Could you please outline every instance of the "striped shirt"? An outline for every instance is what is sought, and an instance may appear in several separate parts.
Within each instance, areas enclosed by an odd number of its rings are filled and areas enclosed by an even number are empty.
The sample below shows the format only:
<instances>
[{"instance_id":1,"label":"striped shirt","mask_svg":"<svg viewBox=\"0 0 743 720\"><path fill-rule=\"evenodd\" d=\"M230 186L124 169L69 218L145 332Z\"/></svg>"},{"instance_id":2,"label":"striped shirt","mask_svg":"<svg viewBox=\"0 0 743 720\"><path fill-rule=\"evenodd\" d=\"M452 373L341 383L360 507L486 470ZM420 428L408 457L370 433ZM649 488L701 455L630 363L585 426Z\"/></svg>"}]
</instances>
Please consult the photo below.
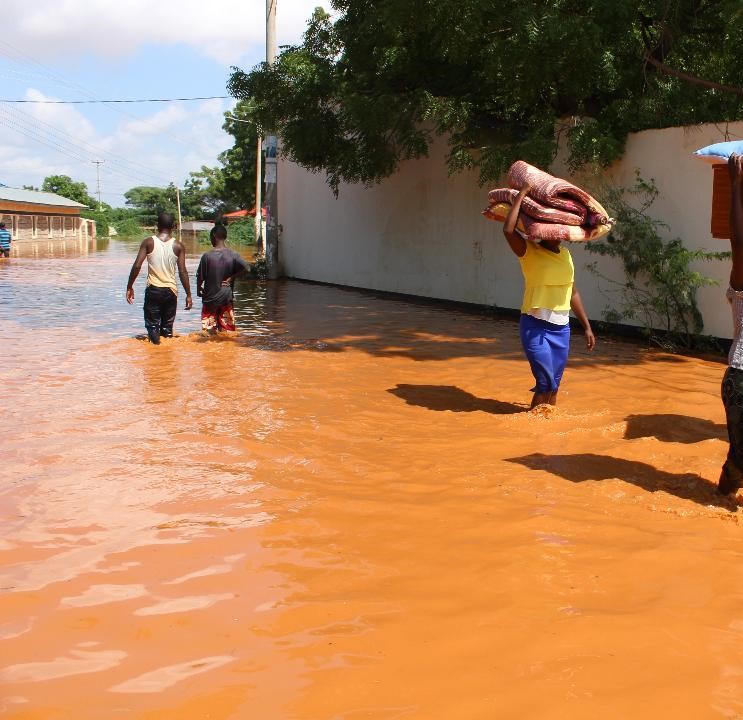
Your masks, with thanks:
<instances>
[{"instance_id":1,"label":"striped shirt","mask_svg":"<svg viewBox=\"0 0 743 720\"><path fill-rule=\"evenodd\" d=\"M726 296L732 307L733 321L733 338L729 353L728 360L729 366L738 369L743 369L743 338L742 334L743 326L743 291L737 291L728 286Z\"/></svg>"},{"instance_id":2,"label":"striped shirt","mask_svg":"<svg viewBox=\"0 0 743 720\"><path fill-rule=\"evenodd\" d=\"M10 249L11 245L11 241L12 237L10 231L4 228L0 229L0 249L5 250Z\"/></svg>"}]
</instances>

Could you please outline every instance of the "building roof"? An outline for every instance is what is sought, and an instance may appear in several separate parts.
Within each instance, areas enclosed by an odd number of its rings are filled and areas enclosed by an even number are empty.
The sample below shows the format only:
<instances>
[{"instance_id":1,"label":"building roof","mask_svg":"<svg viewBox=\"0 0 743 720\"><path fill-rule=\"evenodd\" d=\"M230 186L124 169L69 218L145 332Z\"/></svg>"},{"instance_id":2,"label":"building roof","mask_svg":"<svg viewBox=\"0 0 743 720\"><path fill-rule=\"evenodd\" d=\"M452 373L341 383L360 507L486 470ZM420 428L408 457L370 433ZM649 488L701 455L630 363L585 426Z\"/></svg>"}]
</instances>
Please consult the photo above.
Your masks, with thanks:
<instances>
[{"instance_id":1,"label":"building roof","mask_svg":"<svg viewBox=\"0 0 743 720\"><path fill-rule=\"evenodd\" d=\"M239 218L248 216L255 217L256 212L255 207L249 210L243 209L228 213L224 214L223 218ZM266 209L264 206L261 210L262 217L266 218Z\"/></svg>"},{"instance_id":2,"label":"building roof","mask_svg":"<svg viewBox=\"0 0 743 720\"><path fill-rule=\"evenodd\" d=\"M3 186L0 186L0 201L8 201L62 207L70 207L85 208L87 206L54 193L32 190L25 190Z\"/></svg>"}]
</instances>

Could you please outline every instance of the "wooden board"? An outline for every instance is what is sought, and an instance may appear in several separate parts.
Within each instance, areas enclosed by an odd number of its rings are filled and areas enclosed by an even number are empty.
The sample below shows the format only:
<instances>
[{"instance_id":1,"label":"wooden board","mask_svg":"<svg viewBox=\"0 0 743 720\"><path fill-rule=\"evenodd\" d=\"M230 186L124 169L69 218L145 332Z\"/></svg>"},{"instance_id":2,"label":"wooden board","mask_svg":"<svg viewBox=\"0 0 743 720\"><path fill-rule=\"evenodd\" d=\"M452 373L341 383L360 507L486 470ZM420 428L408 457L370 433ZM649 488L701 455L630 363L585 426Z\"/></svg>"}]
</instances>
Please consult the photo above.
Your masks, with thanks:
<instances>
[{"instance_id":1,"label":"wooden board","mask_svg":"<svg viewBox=\"0 0 743 720\"><path fill-rule=\"evenodd\" d=\"M730 198L731 190L729 174L727 165L713 165L713 180L711 226L712 237L718 239L729 239L731 234L730 231Z\"/></svg>"}]
</instances>

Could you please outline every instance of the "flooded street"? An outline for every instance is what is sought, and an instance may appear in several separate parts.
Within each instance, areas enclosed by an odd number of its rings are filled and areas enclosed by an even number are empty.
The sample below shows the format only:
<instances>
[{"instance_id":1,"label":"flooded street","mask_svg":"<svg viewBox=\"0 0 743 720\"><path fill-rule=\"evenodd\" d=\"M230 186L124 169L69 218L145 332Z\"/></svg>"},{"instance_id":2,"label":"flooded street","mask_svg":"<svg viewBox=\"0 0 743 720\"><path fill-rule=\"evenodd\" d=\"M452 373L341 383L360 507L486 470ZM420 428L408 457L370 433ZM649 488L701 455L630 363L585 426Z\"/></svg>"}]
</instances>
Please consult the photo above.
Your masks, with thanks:
<instances>
[{"instance_id":1,"label":"flooded street","mask_svg":"<svg viewBox=\"0 0 743 720\"><path fill-rule=\"evenodd\" d=\"M669 355L599 336L597 351L589 357L578 332L555 413L527 413L531 380L514 321L306 283L237 284L238 337L205 338L198 334L200 298L187 313L180 294L175 338L156 347L143 340L144 270L135 287L135 306L126 305L123 292L138 243L113 240L97 248L72 244L26 248L0 265L2 462L0 466L0 717L53 720L228 718L267 720L438 720L648 718L743 718L743 533L738 505L719 499L713 489L728 446L719 389L723 362ZM187 260L192 286L198 251Z\"/></svg>"}]
</instances>

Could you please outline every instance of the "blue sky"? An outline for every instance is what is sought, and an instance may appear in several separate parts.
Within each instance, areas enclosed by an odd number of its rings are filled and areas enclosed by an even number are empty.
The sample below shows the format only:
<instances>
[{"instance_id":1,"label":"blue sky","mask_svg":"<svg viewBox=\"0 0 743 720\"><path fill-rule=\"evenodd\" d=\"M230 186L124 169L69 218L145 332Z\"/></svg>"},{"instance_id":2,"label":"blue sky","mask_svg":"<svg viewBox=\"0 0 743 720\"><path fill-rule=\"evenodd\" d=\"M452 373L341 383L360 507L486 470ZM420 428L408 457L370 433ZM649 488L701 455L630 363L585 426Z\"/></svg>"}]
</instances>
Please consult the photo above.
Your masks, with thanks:
<instances>
[{"instance_id":1,"label":"blue sky","mask_svg":"<svg viewBox=\"0 0 743 720\"><path fill-rule=\"evenodd\" d=\"M0 36L0 99L115 99L164 98L227 95L225 85L231 64L248 70L265 57L265 0L158 0L128 0L118 3L102 0L3 0L3 30ZM103 160L100 169L102 199L112 205L123 205L123 191L140 184L163 185L171 181L182 186L190 171L217 163L217 154L231 145L231 137L222 132L223 113L235 103L230 99L190 102L110 105L0 104L0 182L10 186L39 185L48 174L64 174L85 182L93 195L96 188L96 160ZM277 32L279 45L297 42L315 6L330 4L322 0L277 0Z\"/></svg>"}]
</instances>

